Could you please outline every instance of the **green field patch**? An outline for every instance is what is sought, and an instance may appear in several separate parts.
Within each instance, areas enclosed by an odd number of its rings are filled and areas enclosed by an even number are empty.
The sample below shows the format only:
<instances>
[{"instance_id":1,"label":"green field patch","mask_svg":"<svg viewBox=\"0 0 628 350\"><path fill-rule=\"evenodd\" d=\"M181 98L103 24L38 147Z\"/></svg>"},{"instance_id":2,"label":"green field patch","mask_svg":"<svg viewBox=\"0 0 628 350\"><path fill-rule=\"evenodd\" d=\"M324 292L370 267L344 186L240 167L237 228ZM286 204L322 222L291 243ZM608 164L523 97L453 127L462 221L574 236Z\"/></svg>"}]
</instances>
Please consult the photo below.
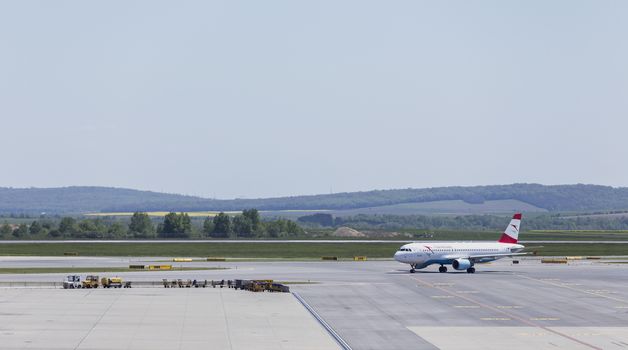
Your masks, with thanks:
<instances>
[{"instance_id":1,"label":"green field patch","mask_svg":"<svg viewBox=\"0 0 628 350\"><path fill-rule=\"evenodd\" d=\"M314 212L328 212L328 209L314 210L307 210L293 209L291 210L262 210L258 212L261 214L268 214L280 216L282 214L300 214ZM94 217L129 217L133 216L134 212L97 212L95 213L87 213L83 216ZM220 213L220 211L184 211L183 213L187 214L191 217L213 217ZM163 217L170 213L169 211L150 211L145 213L152 217ZM241 211L224 211L224 213L231 215L236 215L241 213Z\"/></svg>"},{"instance_id":2,"label":"green field patch","mask_svg":"<svg viewBox=\"0 0 628 350\"><path fill-rule=\"evenodd\" d=\"M209 242L205 243L52 243L8 244L0 246L0 255L9 256L62 256L69 251L76 252L81 256L128 256L132 257L145 256L179 257L183 256L194 257L219 256L229 259L276 259L299 260L319 260L324 256L335 256L343 260L353 260L353 256L365 256L369 259L376 258L390 259L402 244L398 242L384 243L366 243L362 242L338 243L300 243L296 242L282 243L224 243ZM545 243L542 247L531 248L539 255L559 256L628 255L628 244L549 243Z\"/></svg>"},{"instance_id":3,"label":"green field patch","mask_svg":"<svg viewBox=\"0 0 628 350\"><path fill-rule=\"evenodd\" d=\"M528 232L537 233L589 233L612 233L627 234L628 230L531 230Z\"/></svg>"},{"instance_id":4,"label":"green field patch","mask_svg":"<svg viewBox=\"0 0 628 350\"><path fill-rule=\"evenodd\" d=\"M628 255L628 244L603 244L569 243L565 244L559 243L544 243L542 247L529 249L528 251L536 251L538 256L603 256L607 255L618 256Z\"/></svg>"},{"instance_id":5,"label":"green field patch","mask_svg":"<svg viewBox=\"0 0 628 350\"><path fill-rule=\"evenodd\" d=\"M559 230L536 230L532 231L527 231L521 232L519 238L522 240L570 240L574 241L583 240L597 240L620 241L624 241L628 240L628 231L624 231L598 230L594 231L586 230L575 230L571 231Z\"/></svg>"},{"instance_id":6,"label":"green field patch","mask_svg":"<svg viewBox=\"0 0 628 350\"><path fill-rule=\"evenodd\" d=\"M175 243L50 243L8 244L0 246L0 255L61 256L68 251L76 252L81 256L132 256L195 257L218 256L229 258L319 259L323 256L336 256L340 258L351 259L355 256L364 256L376 258L390 258L399 247L401 243L219 243L215 242L199 243L180 243Z\"/></svg>"},{"instance_id":7,"label":"green field patch","mask_svg":"<svg viewBox=\"0 0 628 350\"><path fill-rule=\"evenodd\" d=\"M134 212L102 212L100 213L88 213L83 215L90 217L129 217L133 216ZM215 216L220 212L214 211L194 211L192 212L183 212L192 217L211 217ZM171 212L165 211L153 211L151 212L146 212L147 215L153 217L164 217ZM236 214L240 212L225 212L228 214Z\"/></svg>"}]
</instances>

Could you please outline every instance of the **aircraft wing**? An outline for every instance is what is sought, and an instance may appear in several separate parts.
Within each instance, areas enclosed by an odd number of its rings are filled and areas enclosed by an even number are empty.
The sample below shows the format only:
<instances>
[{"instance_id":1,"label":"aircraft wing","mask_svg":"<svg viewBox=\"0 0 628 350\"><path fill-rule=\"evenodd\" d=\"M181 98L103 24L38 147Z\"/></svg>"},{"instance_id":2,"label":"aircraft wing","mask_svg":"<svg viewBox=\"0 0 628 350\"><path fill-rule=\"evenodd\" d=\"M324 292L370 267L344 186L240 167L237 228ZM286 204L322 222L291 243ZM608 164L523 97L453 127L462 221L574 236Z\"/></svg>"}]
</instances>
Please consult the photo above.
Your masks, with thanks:
<instances>
[{"instance_id":1,"label":"aircraft wing","mask_svg":"<svg viewBox=\"0 0 628 350\"><path fill-rule=\"evenodd\" d=\"M530 253L511 253L497 254L477 255L472 255L468 256L468 259L472 261L476 260L480 260L486 258L498 258L516 256L527 255Z\"/></svg>"}]
</instances>

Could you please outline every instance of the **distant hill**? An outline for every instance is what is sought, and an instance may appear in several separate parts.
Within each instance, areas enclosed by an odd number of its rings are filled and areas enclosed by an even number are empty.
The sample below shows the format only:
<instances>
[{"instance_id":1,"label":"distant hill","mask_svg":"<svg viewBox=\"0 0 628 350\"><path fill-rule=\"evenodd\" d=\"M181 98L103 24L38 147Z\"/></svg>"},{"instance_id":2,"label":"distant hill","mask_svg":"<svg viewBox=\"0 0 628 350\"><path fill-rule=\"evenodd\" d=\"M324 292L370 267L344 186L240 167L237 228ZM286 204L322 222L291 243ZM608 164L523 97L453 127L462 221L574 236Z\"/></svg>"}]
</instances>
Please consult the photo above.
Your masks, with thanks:
<instances>
[{"instance_id":1,"label":"distant hill","mask_svg":"<svg viewBox=\"0 0 628 350\"><path fill-rule=\"evenodd\" d=\"M468 204L483 204L494 201L519 201L542 210L553 212L574 212L620 210L628 209L628 188L616 188L605 186L580 184L547 186L538 184L513 184L507 185L384 190L305 196L253 199L215 200L197 197L118 188L98 187L30 188L24 189L0 188L0 213L70 213L136 211L165 211L240 210L246 208L257 208L261 210L316 210L320 209L343 210L391 206L410 203L424 203L418 206L428 211L431 201L438 210L436 202L449 201L462 201ZM407 205L402 208L413 207Z\"/></svg>"},{"instance_id":2,"label":"distant hill","mask_svg":"<svg viewBox=\"0 0 628 350\"><path fill-rule=\"evenodd\" d=\"M119 188L99 187L64 187L60 188L27 188L23 189L7 188L0 188L0 213L75 213L98 212L111 208L136 208L140 210L163 206L169 209L181 204L190 207L202 206L210 200L196 197Z\"/></svg>"}]
</instances>

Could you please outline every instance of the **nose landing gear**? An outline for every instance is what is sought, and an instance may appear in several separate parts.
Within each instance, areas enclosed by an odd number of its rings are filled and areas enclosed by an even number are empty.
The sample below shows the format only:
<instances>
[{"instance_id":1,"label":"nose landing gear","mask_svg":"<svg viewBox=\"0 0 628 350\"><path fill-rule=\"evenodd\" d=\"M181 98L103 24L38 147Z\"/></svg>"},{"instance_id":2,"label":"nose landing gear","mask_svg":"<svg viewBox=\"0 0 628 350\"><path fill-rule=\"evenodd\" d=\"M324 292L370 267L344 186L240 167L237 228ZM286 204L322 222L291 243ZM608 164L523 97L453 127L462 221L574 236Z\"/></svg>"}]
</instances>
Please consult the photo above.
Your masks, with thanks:
<instances>
[{"instance_id":1,"label":"nose landing gear","mask_svg":"<svg viewBox=\"0 0 628 350\"><path fill-rule=\"evenodd\" d=\"M410 273L415 273L415 266L417 265L411 265Z\"/></svg>"}]
</instances>

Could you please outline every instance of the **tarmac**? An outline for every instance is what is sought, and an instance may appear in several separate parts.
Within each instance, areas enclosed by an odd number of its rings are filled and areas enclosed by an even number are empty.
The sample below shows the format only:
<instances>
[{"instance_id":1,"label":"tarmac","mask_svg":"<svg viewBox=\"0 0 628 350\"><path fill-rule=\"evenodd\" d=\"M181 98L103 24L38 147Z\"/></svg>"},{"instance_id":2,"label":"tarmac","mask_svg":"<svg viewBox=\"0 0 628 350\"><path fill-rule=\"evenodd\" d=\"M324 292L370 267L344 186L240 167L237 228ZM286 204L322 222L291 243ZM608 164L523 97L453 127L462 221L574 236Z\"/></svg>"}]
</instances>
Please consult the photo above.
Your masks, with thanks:
<instances>
[{"instance_id":1,"label":"tarmac","mask_svg":"<svg viewBox=\"0 0 628 350\"><path fill-rule=\"evenodd\" d=\"M478 266L475 274L453 271L438 274L436 265L411 275L407 266L391 261L343 262L207 262L171 263L178 266L221 267L226 270L172 271L114 273L128 280L141 281L181 278L208 279L261 279L305 283L289 285L352 349L623 349L628 348L628 265L619 260L575 260L565 264L542 264L539 259L527 258L514 265L509 258ZM23 332L9 330L15 319L32 317L46 304L65 305L55 299L80 300L81 306L93 295L97 300L118 299L122 304L93 310L93 318L87 324L107 331L110 315L129 316L125 329L144 329L143 339L151 339L151 334L169 334L161 329L174 326L180 334L214 334L219 340L212 348L239 349L237 341L248 342L255 332L285 334L268 340L268 348L297 349L295 343L282 343L283 339L301 339L303 348L339 348L333 339L315 318L289 294L264 294L218 289L181 289L147 288L89 291L85 298L69 298L78 291L37 288L0 288L0 344L14 344L20 348L35 348L36 340L28 335L43 331L37 336L46 338L44 320L79 316L81 308L74 312L69 302L55 313L51 308L40 323L20 323ZM212 317L217 309L216 295L231 296L246 310L259 304L264 309L251 315L278 313L277 322L268 326L268 320L248 323L243 331L229 336L231 343L224 342L225 322ZM167 258L106 258L70 257L56 258L0 257L0 267L125 266L139 262L162 261ZM184 317L174 321L155 312L162 298L181 307L210 310L193 316L204 327L196 327ZM61 281L65 274L27 274L23 275L0 275L0 287L8 282ZM186 348L186 336L173 341L168 348ZM140 343L133 340L118 348L143 349ZM284 308L289 322L279 323ZM85 335L85 329L69 331ZM20 298L29 296L29 300L20 303ZM59 321L59 330L68 329ZM82 343L93 347L95 342ZM291 332L282 333L286 326ZM299 332L312 332L312 336Z\"/></svg>"},{"instance_id":2,"label":"tarmac","mask_svg":"<svg viewBox=\"0 0 628 350\"><path fill-rule=\"evenodd\" d=\"M338 349L338 345L292 295L283 293L251 293L229 289L171 289L157 288L72 290L54 289L13 289L0 290L0 349L164 349L298 349L303 350Z\"/></svg>"}]
</instances>

